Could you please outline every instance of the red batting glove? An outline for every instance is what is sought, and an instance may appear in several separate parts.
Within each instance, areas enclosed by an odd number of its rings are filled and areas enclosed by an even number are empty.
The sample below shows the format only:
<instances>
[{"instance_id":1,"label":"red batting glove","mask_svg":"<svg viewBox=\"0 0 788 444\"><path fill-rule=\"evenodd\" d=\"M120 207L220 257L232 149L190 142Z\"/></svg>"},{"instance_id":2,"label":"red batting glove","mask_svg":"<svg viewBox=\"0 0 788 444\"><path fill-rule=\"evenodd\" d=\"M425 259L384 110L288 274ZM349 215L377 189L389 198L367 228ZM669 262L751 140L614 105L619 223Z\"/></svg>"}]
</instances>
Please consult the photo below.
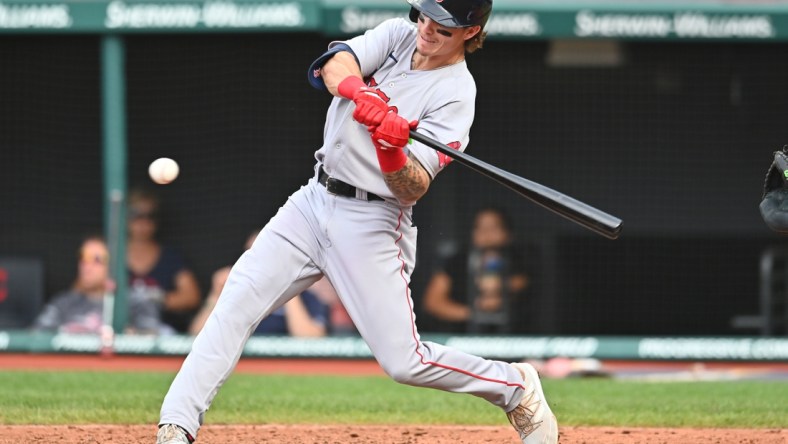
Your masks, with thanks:
<instances>
[{"instance_id":1,"label":"red batting glove","mask_svg":"<svg viewBox=\"0 0 788 444\"><path fill-rule=\"evenodd\" d=\"M339 94L344 97L351 100L355 103L356 107L353 113L353 118L360 123L369 126L376 126L381 123L389 109L387 102L375 89L366 86L360 78L355 76L348 76L339 84L338 89Z\"/></svg>"},{"instance_id":2,"label":"red batting glove","mask_svg":"<svg viewBox=\"0 0 788 444\"><path fill-rule=\"evenodd\" d=\"M374 126L378 125L383 121L385 116L389 109L387 103L377 94L376 90L369 88L358 90L354 96L353 100L356 105L353 115L354 120L362 124L369 126Z\"/></svg>"},{"instance_id":3,"label":"red batting glove","mask_svg":"<svg viewBox=\"0 0 788 444\"><path fill-rule=\"evenodd\" d=\"M384 173L388 173L398 171L407 163L407 157L403 150L404 146L408 143L410 129L414 129L418 126L418 121L409 122L394 112L386 114L380 125L375 128L369 128L372 133L371 138L375 147L381 170Z\"/></svg>"}]
</instances>

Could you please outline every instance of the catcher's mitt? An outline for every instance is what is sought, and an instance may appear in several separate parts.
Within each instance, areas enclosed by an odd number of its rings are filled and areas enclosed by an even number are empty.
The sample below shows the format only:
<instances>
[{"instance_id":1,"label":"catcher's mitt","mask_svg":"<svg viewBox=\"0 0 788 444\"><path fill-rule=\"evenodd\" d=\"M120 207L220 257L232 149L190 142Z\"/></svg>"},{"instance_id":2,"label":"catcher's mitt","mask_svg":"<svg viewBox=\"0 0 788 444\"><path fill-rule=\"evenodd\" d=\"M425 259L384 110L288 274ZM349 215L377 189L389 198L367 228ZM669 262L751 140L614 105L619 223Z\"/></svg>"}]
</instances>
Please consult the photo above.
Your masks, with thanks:
<instances>
[{"instance_id":1,"label":"catcher's mitt","mask_svg":"<svg viewBox=\"0 0 788 444\"><path fill-rule=\"evenodd\" d=\"M782 233L788 234L788 144L780 151L774 152L774 159L767 172L764 184L762 199L760 206L760 212L766 224L773 230Z\"/></svg>"}]
</instances>

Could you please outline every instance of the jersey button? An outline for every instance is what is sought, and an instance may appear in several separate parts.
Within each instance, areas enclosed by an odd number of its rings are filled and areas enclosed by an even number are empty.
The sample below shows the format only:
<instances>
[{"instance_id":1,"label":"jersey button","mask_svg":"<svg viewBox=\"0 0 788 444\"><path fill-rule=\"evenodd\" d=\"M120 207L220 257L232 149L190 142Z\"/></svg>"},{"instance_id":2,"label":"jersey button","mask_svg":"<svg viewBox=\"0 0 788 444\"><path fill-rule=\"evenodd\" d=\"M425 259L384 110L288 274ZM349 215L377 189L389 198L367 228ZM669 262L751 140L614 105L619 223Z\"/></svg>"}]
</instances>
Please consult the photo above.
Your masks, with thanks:
<instances>
[{"instance_id":1,"label":"jersey button","mask_svg":"<svg viewBox=\"0 0 788 444\"><path fill-rule=\"evenodd\" d=\"M406 78L407 76L407 74L406 73L402 73L401 76L402 78Z\"/></svg>"},{"instance_id":2,"label":"jersey button","mask_svg":"<svg viewBox=\"0 0 788 444\"><path fill-rule=\"evenodd\" d=\"M389 87L393 87L395 86L394 82L390 82L392 83L389 83Z\"/></svg>"},{"instance_id":3,"label":"jersey button","mask_svg":"<svg viewBox=\"0 0 788 444\"><path fill-rule=\"evenodd\" d=\"M337 149L341 149L342 147L340 143L337 143L336 146Z\"/></svg>"}]
</instances>

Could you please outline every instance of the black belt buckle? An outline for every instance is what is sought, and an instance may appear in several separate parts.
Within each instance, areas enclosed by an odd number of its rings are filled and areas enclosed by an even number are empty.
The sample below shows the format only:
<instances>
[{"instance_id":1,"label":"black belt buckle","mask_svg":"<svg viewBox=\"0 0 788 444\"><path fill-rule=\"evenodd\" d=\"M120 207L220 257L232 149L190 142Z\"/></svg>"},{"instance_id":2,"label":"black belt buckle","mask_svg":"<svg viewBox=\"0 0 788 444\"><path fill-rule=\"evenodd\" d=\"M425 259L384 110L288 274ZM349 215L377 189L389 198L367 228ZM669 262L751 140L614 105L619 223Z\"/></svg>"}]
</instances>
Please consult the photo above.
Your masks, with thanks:
<instances>
[{"instance_id":1,"label":"black belt buckle","mask_svg":"<svg viewBox=\"0 0 788 444\"><path fill-rule=\"evenodd\" d=\"M338 179L333 178L328 175L321 166L319 171L318 182L324 185L328 193L345 197L357 198L356 187L353 186ZM367 197L365 200L369 201L376 200L384 200L384 199L372 193L367 193Z\"/></svg>"},{"instance_id":2,"label":"black belt buckle","mask_svg":"<svg viewBox=\"0 0 788 444\"><path fill-rule=\"evenodd\" d=\"M338 195L346 197L356 197L355 188L340 180L330 177L321 166L319 172L318 181L326 187L327 192L333 195Z\"/></svg>"},{"instance_id":3,"label":"black belt buckle","mask_svg":"<svg viewBox=\"0 0 788 444\"><path fill-rule=\"evenodd\" d=\"M327 192L334 195L338 195L348 197L355 197L355 192L353 190L348 190L349 186L345 183L336 179L331 177L327 177L325 185ZM351 191L352 191L352 196L351 195Z\"/></svg>"}]
</instances>

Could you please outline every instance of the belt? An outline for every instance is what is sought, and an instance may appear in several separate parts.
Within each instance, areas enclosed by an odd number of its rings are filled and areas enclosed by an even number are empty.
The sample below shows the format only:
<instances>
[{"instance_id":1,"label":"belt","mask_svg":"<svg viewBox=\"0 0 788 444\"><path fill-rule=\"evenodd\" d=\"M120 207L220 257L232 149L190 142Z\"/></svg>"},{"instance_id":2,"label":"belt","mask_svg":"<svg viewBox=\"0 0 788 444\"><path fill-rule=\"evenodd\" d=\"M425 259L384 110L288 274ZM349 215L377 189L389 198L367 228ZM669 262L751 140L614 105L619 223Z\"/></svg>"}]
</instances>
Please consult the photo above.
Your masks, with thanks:
<instances>
[{"instance_id":1,"label":"belt","mask_svg":"<svg viewBox=\"0 0 788 444\"><path fill-rule=\"evenodd\" d=\"M331 194L347 197L356 198L362 200L371 201L378 200L383 201L384 199L377 195L359 189L338 179L331 177L326 173L321 165L319 168L318 182L326 187L327 191Z\"/></svg>"}]
</instances>

